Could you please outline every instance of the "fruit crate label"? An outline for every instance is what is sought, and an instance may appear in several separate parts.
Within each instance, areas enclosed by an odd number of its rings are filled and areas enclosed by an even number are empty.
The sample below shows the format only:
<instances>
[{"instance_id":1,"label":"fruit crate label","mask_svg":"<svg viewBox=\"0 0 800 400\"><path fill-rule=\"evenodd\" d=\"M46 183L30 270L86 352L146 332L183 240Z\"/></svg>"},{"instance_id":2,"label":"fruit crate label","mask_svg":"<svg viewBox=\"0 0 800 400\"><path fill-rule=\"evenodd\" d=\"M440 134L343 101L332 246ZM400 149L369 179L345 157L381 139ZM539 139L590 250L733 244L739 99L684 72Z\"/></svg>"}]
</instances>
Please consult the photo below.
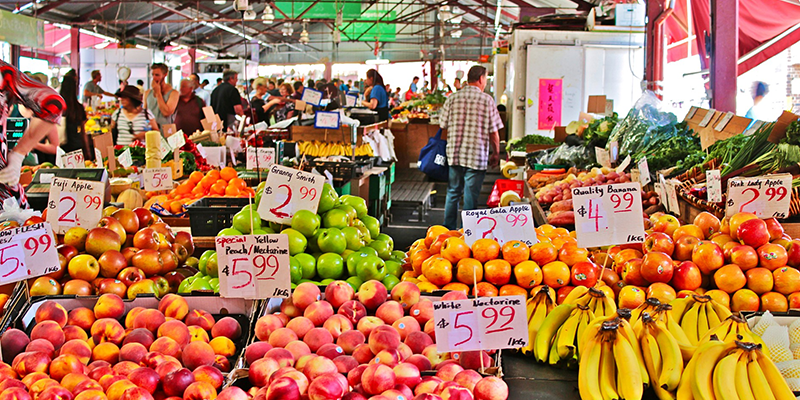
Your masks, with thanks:
<instances>
[{"instance_id":1,"label":"fruit crate label","mask_svg":"<svg viewBox=\"0 0 800 400\"><path fill-rule=\"evenodd\" d=\"M529 246L538 243L531 206L527 204L475 210L462 210L462 218L464 230L464 240L471 247L476 240L483 238L493 239L502 244L508 241L517 240L525 243Z\"/></svg>"},{"instance_id":2,"label":"fruit crate label","mask_svg":"<svg viewBox=\"0 0 800 400\"><path fill-rule=\"evenodd\" d=\"M573 201L575 212L575 225L579 247L595 247L643 242L645 237L640 184L636 182L586 187L572 189Z\"/></svg>"},{"instance_id":3,"label":"fruit crate label","mask_svg":"<svg viewBox=\"0 0 800 400\"><path fill-rule=\"evenodd\" d=\"M215 245L217 253L219 269L220 296L230 298L260 299L274 297L287 298L290 294L290 260L288 235L283 234L223 236L215 237Z\"/></svg>"},{"instance_id":4,"label":"fruit crate label","mask_svg":"<svg viewBox=\"0 0 800 400\"><path fill-rule=\"evenodd\" d=\"M325 180L323 176L310 173L274 164L269 171L258 211L259 215L265 220L287 225L291 224L291 220L295 212L302 210L306 210L316 213Z\"/></svg>"},{"instance_id":5,"label":"fruit crate label","mask_svg":"<svg viewBox=\"0 0 800 400\"><path fill-rule=\"evenodd\" d=\"M0 284L5 284L43 275L57 271L61 268L56 248L57 244L49 223L44 222L22 227L0 231Z\"/></svg>"},{"instance_id":6,"label":"fruit crate label","mask_svg":"<svg viewBox=\"0 0 800 400\"><path fill-rule=\"evenodd\" d=\"M707 198L709 202L716 202L714 203L722 202L721 177L721 170L706 170L707 190Z\"/></svg>"},{"instance_id":7,"label":"fruit crate label","mask_svg":"<svg viewBox=\"0 0 800 400\"><path fill-rule=\"evenodd\" d=\"M639 181L642 186L643 187L650 183L651 179L650 175L648 162L646 157L642 157L638 163L639 177Z\"/></svg>"},{"instance_id":8,"label":"fruit crate label","mask_svg":"<svg viewBox=\"0 0 800 400\"><path fill-rule=\"evenodd\" d=\"M144 190L149 191L157 191L170 190L173 188L172 175L172 169L168 167L164 167L160 168L145 168L143 174L143 182Z\"/></svg>"},{"instance_id":9,"label":"fruit crate label","mask_svg":"<svg viewBox=\"0 0 800 400\"><path fill-rule=\"evenodd\" d=\"M438 353L497 349L518 348L526 346L529 339L524 296L516 295L512 296L488 297L464 300L439 301L434 303L434 311L435 331L437 339L436 347Z\"/></svg>"},{"instance_id":10,"label":"fruit crate label","mask_svg":"<svg viewBox=\"0 0 800 400\"><path fill-rule=\"evenodd\" d=\"M791 174L776 174L772 175L746 178L733 178L728 181L726 213L729 217L740 212L747 212L755 214L758 218L776 218L780 219L789 217L789 209L791 200L792 178Z\"/></svg>"},{"instance_id":11,"label":"fruit crate label","mask_svg":"<svg viewBox=\"0 0 800 400\"><path fill-rule=\"evenodd\" d=\"M85 168L84 157L82 150L76 150L61 156L64 169L65 168Z\"/></svg>"},{"instance_id":12,"label":"fruit crate label","mask_svg":"<svg viewBox=\"0 0 800 400\"><path fill-rule=\"evenodd\" d=\"M64 234L69 228L77 226L92 229L102 217L102 213L105 185L101 182L54 177L51 183L48 202L47 220L54 228L56 234Z\"/></svg>"},{"instance_id":13,"label":"fruit crate label","mask_svg":"<svg viewBox=\"0 0 800 400\"><path fill-rule=\"evenodd\" d=\"M611 163L610 156L608 151L600 147L595 147L595 152L597 163L601 165L602 167L611 168Z\"/></svg>"},{"instance_id":14,"label":"fruit crate label","mask_svg":"<svg viewBox=\"0 0 800 400\"><path fill-rule=\"evenodd\" d=\"M269 169L274 164L275 156L275 148L263 148L247 147L246 152L246 169L250 170L263 169Z\"/></svg>"}]
</instances>

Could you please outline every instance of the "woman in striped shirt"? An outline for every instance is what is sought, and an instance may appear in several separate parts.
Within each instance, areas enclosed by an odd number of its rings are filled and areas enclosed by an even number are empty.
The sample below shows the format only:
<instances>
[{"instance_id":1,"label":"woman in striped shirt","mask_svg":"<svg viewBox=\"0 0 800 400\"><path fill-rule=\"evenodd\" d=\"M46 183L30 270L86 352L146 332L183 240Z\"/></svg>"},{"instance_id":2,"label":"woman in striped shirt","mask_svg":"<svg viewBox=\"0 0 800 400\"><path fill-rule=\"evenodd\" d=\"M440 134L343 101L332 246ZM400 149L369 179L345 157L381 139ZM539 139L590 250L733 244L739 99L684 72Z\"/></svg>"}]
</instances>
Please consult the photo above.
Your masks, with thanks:
<instances>
[{"instance_id":1,"label":"woman in striped shirt","mask_svg":"<svg viewBox=\"0 0 800 400\"><path fill-rule=\"evenodd\" d=\"M112 114L112 122L110 127L112 131L115 127L118 132L115 145L128 145L135 140L144 140L145 132L159 129L152 113L148 110L142 107L142 95L138 88L129 84L122 90L116 93L119 98L122 107Z\"/></svg>"}]
</instances>

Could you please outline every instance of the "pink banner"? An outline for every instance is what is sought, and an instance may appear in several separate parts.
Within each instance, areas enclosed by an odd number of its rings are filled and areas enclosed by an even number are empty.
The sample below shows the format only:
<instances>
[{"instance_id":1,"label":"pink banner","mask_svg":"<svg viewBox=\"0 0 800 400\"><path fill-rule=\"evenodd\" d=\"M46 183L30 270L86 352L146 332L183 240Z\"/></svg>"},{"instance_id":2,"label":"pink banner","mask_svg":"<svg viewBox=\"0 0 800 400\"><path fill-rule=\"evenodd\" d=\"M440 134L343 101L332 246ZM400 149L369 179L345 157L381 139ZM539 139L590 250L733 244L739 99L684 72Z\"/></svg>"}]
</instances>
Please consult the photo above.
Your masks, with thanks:
<instances>
[{"instance_id":1,"label":"pink banner","mask_svg":"<svg viewBox=\"0 0 800 400\"><path fill-rule=\"evenodd\" d=\"M538 130L551 130L555 126L561 126L562 100L562 79L539 79L539 99Z\"/></svg>"}]
</instances>

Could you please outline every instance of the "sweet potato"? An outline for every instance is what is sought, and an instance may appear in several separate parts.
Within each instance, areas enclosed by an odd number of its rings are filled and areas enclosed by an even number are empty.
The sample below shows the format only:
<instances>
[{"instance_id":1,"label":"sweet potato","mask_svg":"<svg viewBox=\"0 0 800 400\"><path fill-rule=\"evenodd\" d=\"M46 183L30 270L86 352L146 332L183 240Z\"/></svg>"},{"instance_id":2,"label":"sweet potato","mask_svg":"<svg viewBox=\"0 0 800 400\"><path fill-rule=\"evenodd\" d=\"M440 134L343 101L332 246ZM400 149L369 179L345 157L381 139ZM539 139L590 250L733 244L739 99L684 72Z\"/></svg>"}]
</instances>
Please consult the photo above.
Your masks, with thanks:
<instances>
[{"instance_id":1,"label":"sweet potato","mask_svg":"<svg viewBox=\"0 0 800 400\"><path fill-rule=\"evenodd\" d=\"M575 225L575 218L574 211L561 211L549 214L547 218L549 224L557 226Z\"/></svg>"},{"instance_id":2,"label":"sweet potato","mask_svg":"<svg viewBox=\"0 0 800 400\"><path fill-rule=\"evenodd\" d=\"M556 202L553 203L550 207L550 212L552 213L556 213L562 211L572 211L573 209L573 203L571 199L567 199L569 200L564 200Z\"/></svg>"}]
</instances>

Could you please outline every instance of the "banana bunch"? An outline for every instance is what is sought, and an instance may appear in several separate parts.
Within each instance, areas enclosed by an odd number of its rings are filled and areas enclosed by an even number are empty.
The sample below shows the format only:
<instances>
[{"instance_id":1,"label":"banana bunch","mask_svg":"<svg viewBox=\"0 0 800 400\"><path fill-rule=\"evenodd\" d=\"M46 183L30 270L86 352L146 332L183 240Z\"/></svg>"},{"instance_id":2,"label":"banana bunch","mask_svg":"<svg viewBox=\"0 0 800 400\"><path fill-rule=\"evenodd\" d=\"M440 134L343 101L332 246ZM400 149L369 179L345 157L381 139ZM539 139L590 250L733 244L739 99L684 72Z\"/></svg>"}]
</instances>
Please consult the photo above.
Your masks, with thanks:
<instances>
[{"instance_id":1,"label":"banana bunch","mask_svg":"<svg viewBox=\"0 0 800 400\"><path fill-rule=\"evenodd\" d=\"M709 341L714 337L723 342L732 342L736 341L756 343L762 345L762 352L769 355L769 351L761 337L753 332L746 321L742 318L736 315L730 315L717 327L710 330L705 336L700 339L698 344L701 345Z\"/></svg>"},{"instance_id":2,"label":"banana bunch","mask_svg":"<svg viewBox=\"0 0 800 400\"><path fill-rule=\"evenodd\" d=\"M641 325L641 317L643 313L647 313L652 316L658 314L658 311L662 304L657 298L652 297L646 299L643 303L636 308L631 311L631 316L630 320L635 330L640 329Z\"/></svg>"},{"instance_id":3,"label":"banana bunch","mask_svg":"<svg viewBox=\"0 0 800 400\"><path fill-rule=\"evenodd\" d=\"M637 357L637 351L630 342L637 338L626 336L623 319L615 317L609 320L605 316L600 324L593 323L591 330L587 330L583 339L582 350L583 354L580 359L578 381L580 397L585 400L610 400L614 399L637 400L642 398L647 376L642 375L643 365L640 359L641 352ZM626 334L633 334L630 330Z\"/></svg>"},{"instance_id":4,"label":"banana bunch","mask_svg":"<svg viewBox=\"0 0 800 400\"><path fill-rule=\"evenodd\" d=\"M724 342L713 339L699 346L695 354L687 365L680 382L676 396L677 400L747 400L764 399L785 400L796 399L779 370L769 357L763 353L759 344L746 342Z\"/></svg>"},{"instance_id":5,"label":"banana bunch","mask_svg":"<svg viewBox=\"0 0 800 400\"><path fill-rule=\"evenodd\" d=\"M535 295L527 300L526 306L528 321L528 328L529 336L528 345L521 349L524 354L528 355L532 354L533 350L534 341L541 326L546 317L555 307L554 291L550 289L547 285L543 285Z\"/></svg>"},{"instance_id":6,"label":"banana bunch","mask_svg":"<svg viewBox=\"0 0 800 400\"><path fill-rule=\"evenodd\" d=\"M589 324L594 318L593 312L586 306L571 304L565 302L552 310L544 319L534 341L533 353L536 360L554 365L564 363L568 366L573 366L578 357L578 343Z\"/></svg>"},{"instance_id":7,"label":"banana bunch","mask_svg":"<svg viewBox=\"0 0 800 400\"><path fill-rule=\"evenodd\" d=\"M353 151L351 146L338 142L334 143L314 141L300 141L296 143L300 153L313 157L345 156L349 157L353 157ZM356 152L355 156L375 156L372 147L367 142L356 148Z\"/></svg>"},{"instance_id":8,"label":"banana bunch","mask_svg":"<svg viewBox=\"0 0 800 400\"><path fill-rule=\"evenodd\" d=\"M681 350L676 339L668 329L666 325L656 317L652 317L645 311L642 315L642 328L637 337L639 341L645 366L650 380L650 385L659 399L664 400L674 400L683 372L684 363Z\"/></svg>"},{"instance_id":9,"label":"banana bunch","mask_svg":"<svg viewBox=\"0 0 800 400\"><path fill-rule=\"evenodd\" d=\"M692 295L684 298L671 301L672 310L671 312L674 319L681 327L685 333L691 344L696 346L705 335L711 330L721 325L731 314L730 310L725 306L713 300L710 296L700 295Z\"/></svg>"},{"instance_id":10,"label":"banana bunch","mask_svg":"<svg viewBox=\"0 0 800 400\"><path fill-rule=\"evenodd\" d=\"M613 297L609 296L605 291L595 288L590 288L583 286L577 286L568 294L562 303L573 304L587 307L591 310L595 317L608 316L616 316L617 307Z\"/></svg>"}]
</instances>

